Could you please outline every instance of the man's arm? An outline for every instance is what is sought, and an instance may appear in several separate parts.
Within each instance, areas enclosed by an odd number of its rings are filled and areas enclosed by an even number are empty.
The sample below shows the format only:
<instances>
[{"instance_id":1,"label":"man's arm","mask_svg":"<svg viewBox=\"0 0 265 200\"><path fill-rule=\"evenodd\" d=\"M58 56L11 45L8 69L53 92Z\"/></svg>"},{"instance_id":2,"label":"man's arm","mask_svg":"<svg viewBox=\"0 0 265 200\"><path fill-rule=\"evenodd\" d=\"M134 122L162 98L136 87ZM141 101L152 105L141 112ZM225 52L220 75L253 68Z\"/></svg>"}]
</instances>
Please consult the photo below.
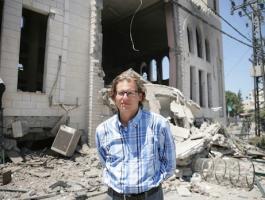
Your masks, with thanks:
<instances>
[{"instance_id":1,"label":"man's arm","mask_svg":"<svg viewBox=\"0 0 265 200\"><path fill-rule=\"evenodd\" d=\"M104 168L105 168L106 160L106 153L104 149L101 145L100 140L99 133L100 132L96 131L96 139L95 137L97 151L99 156L100 161L103 167Z\"/></svg>"},{"instance_id":2,"label":"man's arm","mask_svg":"<svg viewBox=\"0 0 265 200\"><path fill-rule=\"evenodd\" d=\"M176 167L176 158L175 145L173 137L168 122L167 122L162 126L161 130L160 139L160 150L159 155L161 163L161 169L162 175L164 180L168 178L174 174Z\"/></svg>"}]
</instances>

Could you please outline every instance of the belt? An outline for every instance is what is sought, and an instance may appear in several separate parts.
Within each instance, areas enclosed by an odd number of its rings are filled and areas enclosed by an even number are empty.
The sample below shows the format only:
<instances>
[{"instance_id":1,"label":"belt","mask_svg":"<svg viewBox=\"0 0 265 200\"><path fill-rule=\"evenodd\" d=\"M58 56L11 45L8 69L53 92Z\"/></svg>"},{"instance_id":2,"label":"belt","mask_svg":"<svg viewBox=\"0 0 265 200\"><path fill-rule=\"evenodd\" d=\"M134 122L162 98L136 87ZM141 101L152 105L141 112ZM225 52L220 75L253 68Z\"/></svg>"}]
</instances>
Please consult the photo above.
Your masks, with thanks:
<instances>
[{"instance_id":1,"label":"belt","mask_svg":"<svg viewBox=\"0 0 265 200\"><path fill-rule=\"evenodd\" d=\"M138 199L136 200L142 199L144 200L146 196L147 197L150 196L155 193L158 192L161 187L161 185L158 186L153 188L145 192L133 194L125 194L119 193L114 190L110 187L108 189L108 193L110 196L117 197L124 200L134 200Z\"/></svg>"}]
</instances>

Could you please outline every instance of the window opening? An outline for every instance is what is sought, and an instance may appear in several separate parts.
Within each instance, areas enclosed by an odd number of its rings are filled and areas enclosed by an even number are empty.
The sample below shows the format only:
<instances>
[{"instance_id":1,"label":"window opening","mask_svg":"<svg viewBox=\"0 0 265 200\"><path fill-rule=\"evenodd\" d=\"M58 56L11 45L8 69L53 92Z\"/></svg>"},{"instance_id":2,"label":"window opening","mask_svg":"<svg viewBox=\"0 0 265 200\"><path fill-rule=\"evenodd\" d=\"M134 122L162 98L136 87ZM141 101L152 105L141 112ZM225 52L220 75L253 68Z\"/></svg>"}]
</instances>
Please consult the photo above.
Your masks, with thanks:
<instances>
[{"instance_id":1,"label":"window opening","mask_svg":"<svg viewBox=\"0 0 265 200\"><path fill-rule=\"evenodd\" d=\"M192 53L193 53L193 41L192 36L192 32L187 26L187 34L188 44L189 52Z\"/></svg>"},{"instance_id":2,"label":"window opening","mask_svg":"<svg viewBox=\"0 0 265 200\"><path fill-rule=\"evenodd\" d=\"M25 8L24 7L22 11L21 28L20 51L19 55L18 76L18 81L17 88L18 90L30 92L43 91L44 60L45 56L46 35L47 27L48 15L44 15L30 10Z\"/></svg>"},{"instance_id":3,"label":"window opening","mask_svg":"<svg viewBox=\"0 0 265 200\"><path fill-rule=\"evenodd\" d=\"M196 82L195 75L195 67L191 66L190 69L190 99L194 101L196 101L196 84L195 80Z\"/></svg>"},{"instance_id":4,"label":"window opening","mask_svg":"<svg viewBox=\"0 0 265 200\"><path fill-rule=\"evenodd\" d=\"M213 0L213 8L216 12L217 10L217 4L216 0Z\"/></svg>"},{"instance_id":5,"label":"window opening","mask_svg":"<svg viewBox=\"0 0 265 200\"><path fill-rule=\"evenodd\" d=\"M199 99L199 103L201 107L204 107L203 96L204 96L203 93L203 76L202 78L203 73L200 69L199 71L199 97L200 95Z\"/></svg>"},{"instance_id":6,"label":"window opening","mask_svg":"<svg viewBox=\"0 0 265 200\"><path fill-rule=\"evenodd\" d=\"M206 38L205 43L205 49L206 59L209 63L210 61L210 49L209 42Z\"/></svg>"},{"instance_id":7,"label":"window opening","mask_svg":"<svg viewBox=\"0 0 265 200\"><path fill-rule=\"evenodd\" d=\"M208 94L208 106L210 109L213 105L212 100L212 77L210 73L207 73L207 84L208 90L207 88Z\"/></svg>"},{"instance_id":8,"label":"window opening","mask_svg":"<svg viewBox=\"0 0 265 200\"><path fill-rule=\"evenodd\" d=\"M162 80L168 80L169 78L169 64L170 66L169 60L167 56L165 56L162 60Z\"/></svg>"},{"instance_id":9,"label":"window opening","mask_svg":"<svg viewBox=\"0 0 265 200\"><path fill-rule=\"evenodd\" d=\"M198 57L202 58L202 43L200 34L197 28L196 30L196 35L197 49L197 53Z\"/></svg>"},{"instance_id":10,"label":"window opening","mask_svg":"<svg viewBox=\"0 0 265 200\"><path fill-rule=\"evenodd\" d=\"M150 81L155 82L157 81L157 64L156 60L152 59L150 65Z\"/></svg>"}]
</instances>

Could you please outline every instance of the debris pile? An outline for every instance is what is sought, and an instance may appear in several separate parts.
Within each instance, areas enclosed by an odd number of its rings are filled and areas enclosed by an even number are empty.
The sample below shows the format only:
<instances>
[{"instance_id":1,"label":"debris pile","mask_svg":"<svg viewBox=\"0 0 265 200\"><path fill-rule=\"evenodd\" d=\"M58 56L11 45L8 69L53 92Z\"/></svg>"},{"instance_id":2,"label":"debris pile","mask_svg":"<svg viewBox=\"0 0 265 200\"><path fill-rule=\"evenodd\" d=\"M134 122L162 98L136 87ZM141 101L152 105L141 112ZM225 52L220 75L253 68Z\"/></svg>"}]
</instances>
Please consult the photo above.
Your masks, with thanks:
<instances>
[{"instance_id":1,"label":"debris pile","mask_svg":"<svg viewBox=\"0 0 265 200\"><path fill-rule=\"evenodd\" d=\"M34 152L24 148L20 151L25 161L18 163L10 163L0 164L0 171L7 169L12 173L12 181L0 187L0 199L41 199L55 197L55 199L66 197L70 199L87 198L104 193L107 189L102 185L101 176L101 166L98 160L96 150L94 149L86 148L86 151L81 149L70 158L63 157L50 150L46 149Z\"/></svg>"}]
</instances>

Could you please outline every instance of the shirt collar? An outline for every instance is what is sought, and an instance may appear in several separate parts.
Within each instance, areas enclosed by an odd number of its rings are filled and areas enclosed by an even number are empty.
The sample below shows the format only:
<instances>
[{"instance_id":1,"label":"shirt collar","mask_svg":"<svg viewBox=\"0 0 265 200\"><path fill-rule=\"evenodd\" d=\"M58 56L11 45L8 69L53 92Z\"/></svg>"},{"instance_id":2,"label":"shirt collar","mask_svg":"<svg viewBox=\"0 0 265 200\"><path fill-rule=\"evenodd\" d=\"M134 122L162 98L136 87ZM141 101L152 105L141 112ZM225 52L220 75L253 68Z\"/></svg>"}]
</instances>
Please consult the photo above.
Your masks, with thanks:
<instances>
[{"instance_id":1,"label":"shirt collar","mask_svg":"<svg viewBox=\"0 0 265 200\"><path fill-rule=\"evenodd\" d=\"M133 118L128 122L128 126L132 124L132 125L137 126L137 125L140 120L142 116L142 108L139 108L137 113L134 118ZM116 118L117 116L117 121L119 128L123 127L123 126L119 119L119 115L117 113Z\"/></svg>"}]
</instances>

